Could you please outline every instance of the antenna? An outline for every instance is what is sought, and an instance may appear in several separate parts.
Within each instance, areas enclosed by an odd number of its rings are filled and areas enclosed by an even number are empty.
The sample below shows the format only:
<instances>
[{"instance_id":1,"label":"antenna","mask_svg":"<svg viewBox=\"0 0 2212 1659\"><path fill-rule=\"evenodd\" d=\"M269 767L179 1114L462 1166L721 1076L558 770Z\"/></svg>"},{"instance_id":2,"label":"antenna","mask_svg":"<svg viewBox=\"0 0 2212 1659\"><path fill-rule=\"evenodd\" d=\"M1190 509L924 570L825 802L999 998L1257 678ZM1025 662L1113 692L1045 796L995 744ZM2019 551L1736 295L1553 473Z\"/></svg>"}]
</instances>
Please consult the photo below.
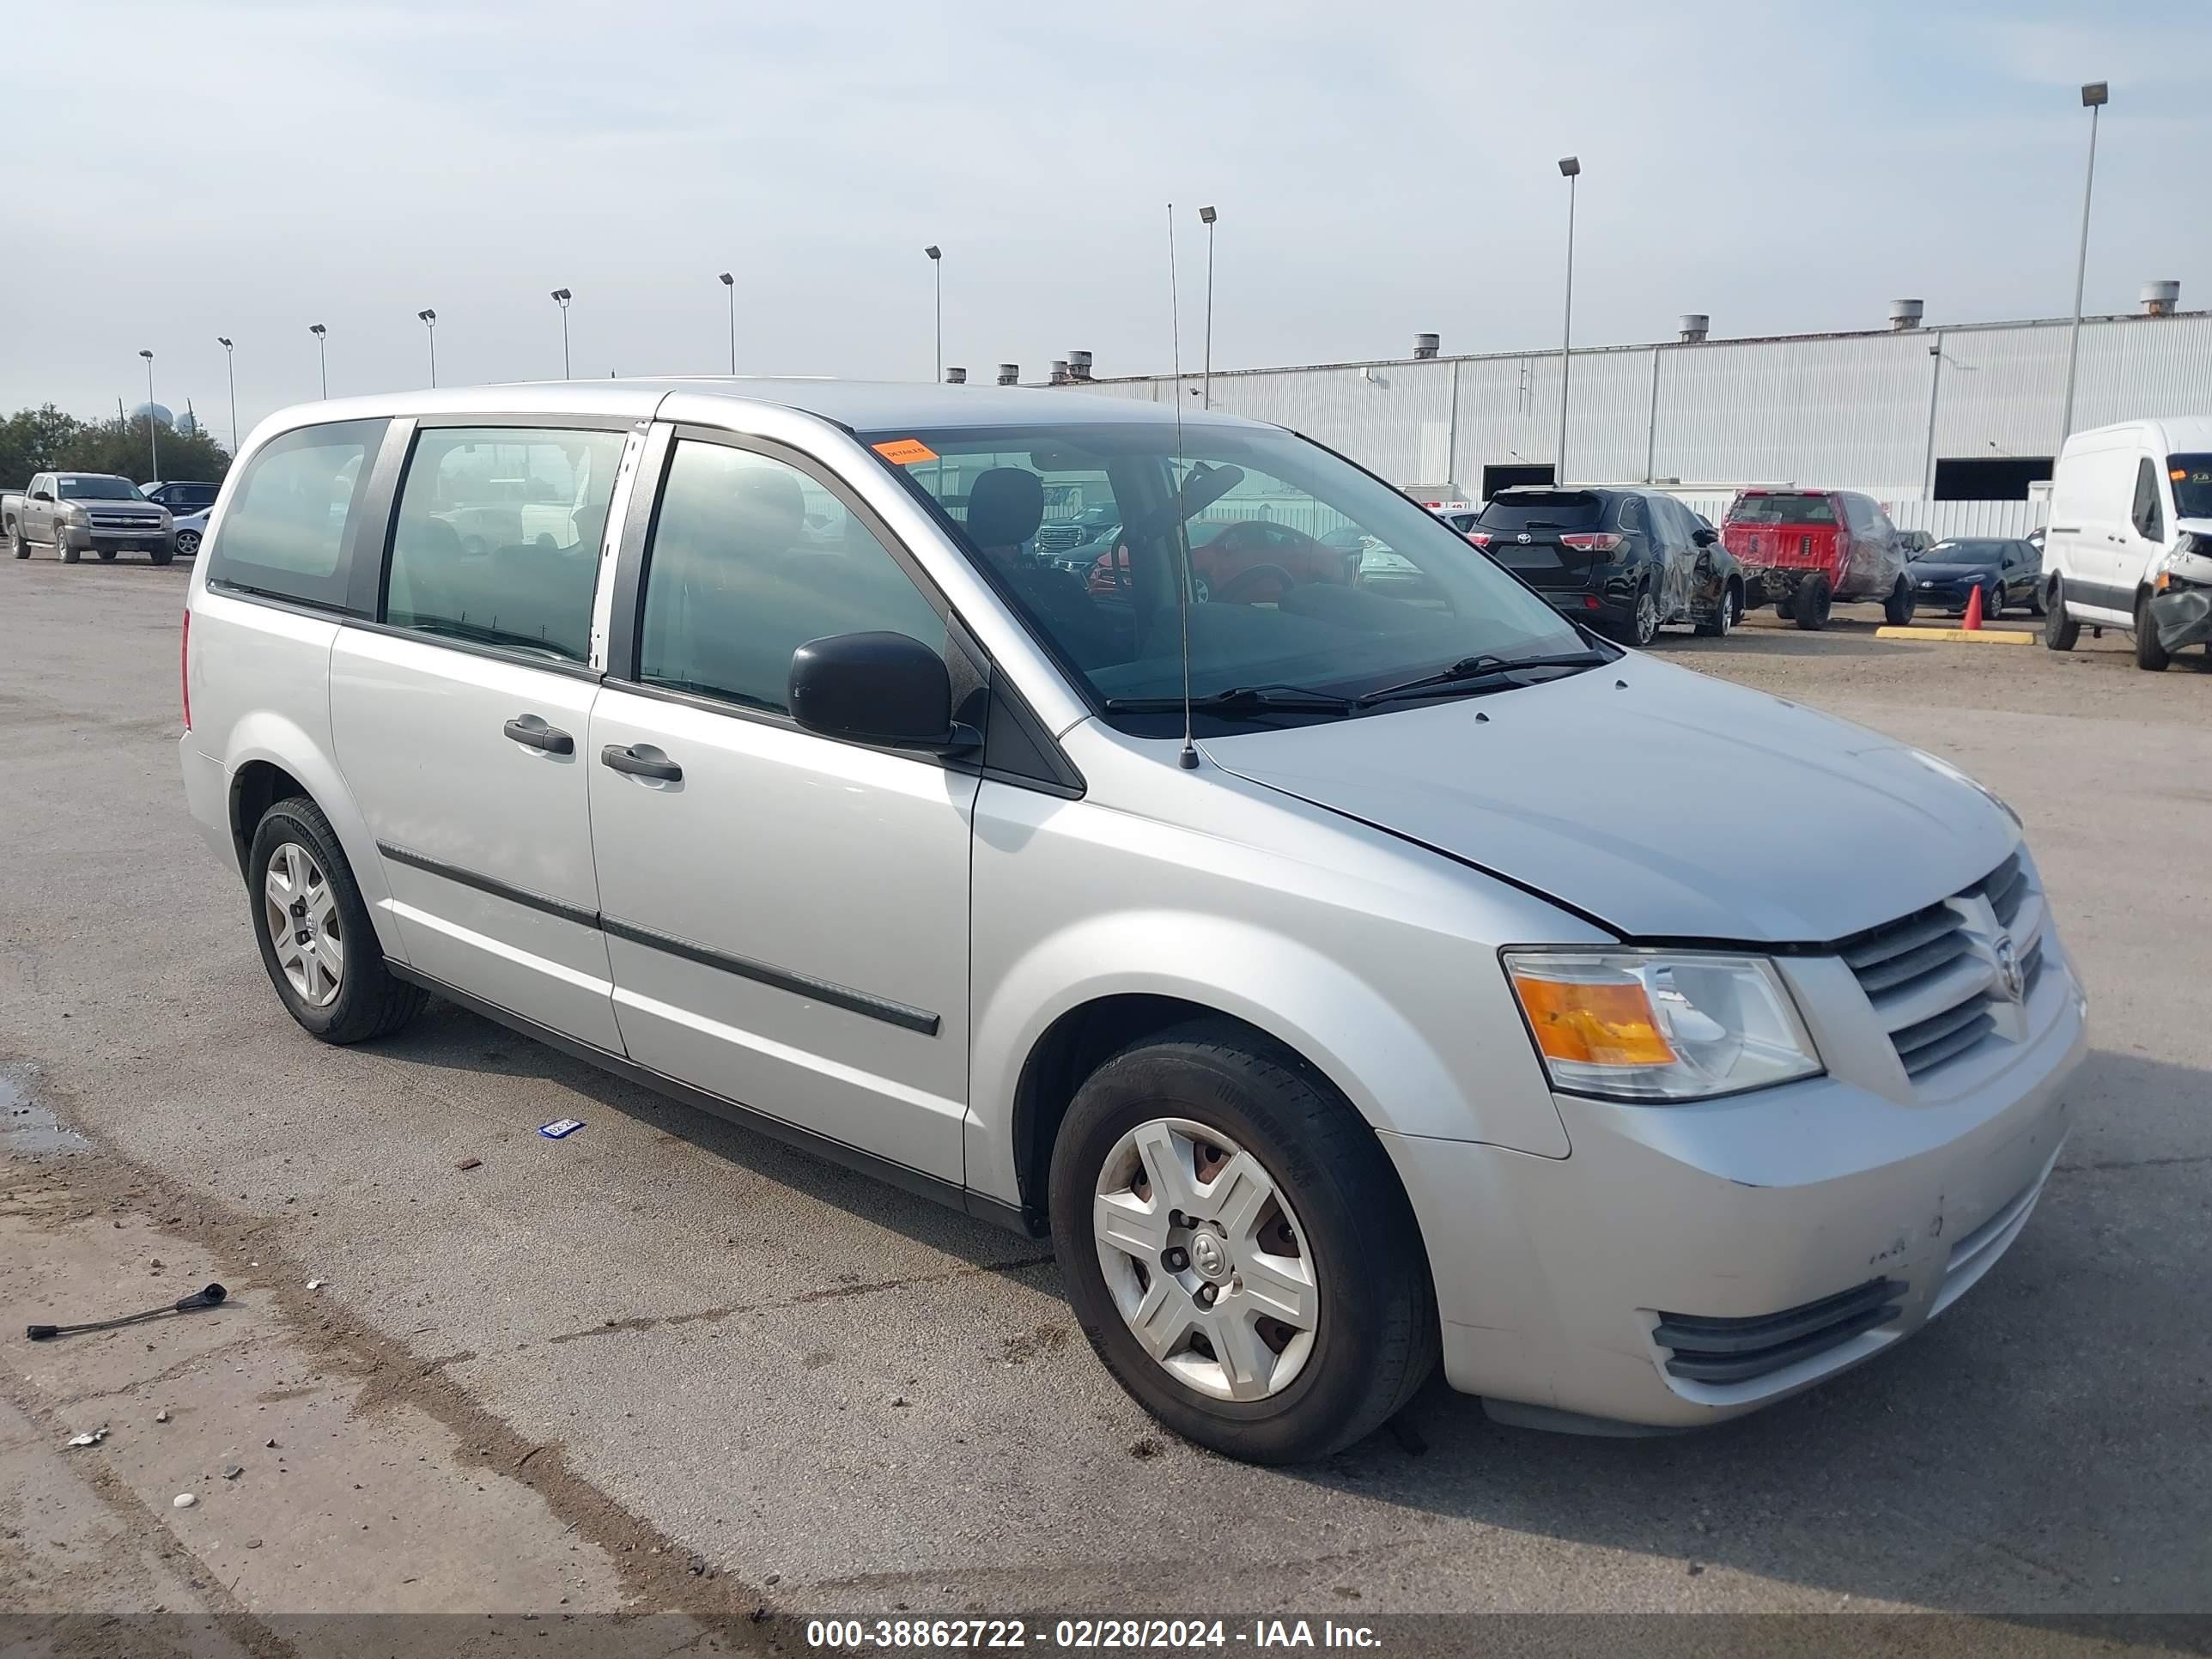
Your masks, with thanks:
<instances>
[{"instance_id":1,"label":"antenna","mask_svg":"<svg viewBox=\"0 0 2212 1659\"><path fill-rule=\"evenodd\" d=\"M1182 511L1181 483L1171 479L1173 498L1170 503L1182 565L1176 580L1181 633L1184 741L1178 762L1183 769L1195 769L1200 763L1193 736L1189 621L1191 555L1188 538L1188 520ZM1173 204L1167 204L1170 280L1171 347L1176 389L1176 460L1180 461L1182 445L1182 390L1180 379L1179 292L1176 283Z\"/></svg>"}]
</instances>

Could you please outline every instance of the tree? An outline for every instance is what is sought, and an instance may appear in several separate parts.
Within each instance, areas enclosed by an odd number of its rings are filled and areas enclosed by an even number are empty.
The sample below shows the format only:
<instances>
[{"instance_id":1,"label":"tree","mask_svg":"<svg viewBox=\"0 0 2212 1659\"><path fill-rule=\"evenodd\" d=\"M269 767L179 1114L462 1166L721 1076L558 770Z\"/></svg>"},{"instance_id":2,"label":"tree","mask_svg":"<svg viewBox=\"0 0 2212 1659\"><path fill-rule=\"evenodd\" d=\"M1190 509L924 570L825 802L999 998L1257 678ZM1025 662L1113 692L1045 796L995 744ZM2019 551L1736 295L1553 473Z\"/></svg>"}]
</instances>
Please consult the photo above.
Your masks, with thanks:
<instances>
[{"instance_id":1,"label":"tree","mask_svg":"<svg viewBox=\"0 0 2212 1659\"><path fill-rule=\"evenodd\" d=\"M141 483L154 482L148 419L141 418L83 422L48 404L36 410L24 410L0 422L0 488L17 489L35 472L65 470L118 474ZM204 432L185 434L164 427L159 434L161 466L163 477L220 483L232 459L227 449Z\"/></svg>"},{"instance_id":2,"label":"tree","mask_svg":"<svg viewBox=\"0 0 2212 1659\"><path fill-rule=\"evenodd\" d=\"M75 438L82 424L49 403L38 409L26 409L0 422L0 489L17 489L34 473L53 469L64 449Z\"/></svg>"}]
</instances>

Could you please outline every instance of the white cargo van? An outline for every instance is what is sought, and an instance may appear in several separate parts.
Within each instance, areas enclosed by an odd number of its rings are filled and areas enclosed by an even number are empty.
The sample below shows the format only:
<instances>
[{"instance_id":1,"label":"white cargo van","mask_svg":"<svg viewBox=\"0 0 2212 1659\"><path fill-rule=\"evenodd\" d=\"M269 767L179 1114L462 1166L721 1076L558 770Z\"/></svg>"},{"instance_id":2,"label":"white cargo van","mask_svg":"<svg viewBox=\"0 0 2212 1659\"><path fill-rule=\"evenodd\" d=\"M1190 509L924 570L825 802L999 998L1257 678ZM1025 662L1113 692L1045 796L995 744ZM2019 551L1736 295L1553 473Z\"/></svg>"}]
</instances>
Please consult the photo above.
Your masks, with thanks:
<instances>
[{"instance_id":1,"label":"white cargo van","mask_svg":"<svg viewBox=\"0 0 2212 1659\"><path fill-rule=\"evenodd\" d=\"M2084 431L2068 439L2056 469L2044 563L2046 586L2045 644L2054 650L2071 650L2083 623L2131 630L2139 666L2155 671L2166 668L2172 652L2205 639L2204 628L2188 625L2193 614L2206 608L2195 592L2212 581L2212 417L2195 416L2130 422Z\"/></svg>"}]
</instances>

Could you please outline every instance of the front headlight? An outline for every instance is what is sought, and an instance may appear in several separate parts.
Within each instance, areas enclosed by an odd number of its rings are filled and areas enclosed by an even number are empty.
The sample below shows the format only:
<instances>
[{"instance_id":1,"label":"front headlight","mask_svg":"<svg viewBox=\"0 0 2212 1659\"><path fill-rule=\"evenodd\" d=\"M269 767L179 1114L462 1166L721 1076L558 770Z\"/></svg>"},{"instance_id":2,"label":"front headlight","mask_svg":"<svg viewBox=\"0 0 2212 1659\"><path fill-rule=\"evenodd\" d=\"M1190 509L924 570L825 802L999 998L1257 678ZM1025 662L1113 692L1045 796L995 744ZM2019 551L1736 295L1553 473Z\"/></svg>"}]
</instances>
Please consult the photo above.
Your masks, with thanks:
<instances>
[{"instance_id":1,"label":"front headlight","mask_svg":"<svg viewBox=\"0 0 2212 1659\"><path fill-rule=\"evenodd\" d=\"M1824 1068L1773 964L1761 957L1702 953L1559 950L1507 950L1504 963L1553 1087L1564 1092L1644 1102L1679 1102L1737 1092L1817 1074Z\"/></svg>"}]
</instances>

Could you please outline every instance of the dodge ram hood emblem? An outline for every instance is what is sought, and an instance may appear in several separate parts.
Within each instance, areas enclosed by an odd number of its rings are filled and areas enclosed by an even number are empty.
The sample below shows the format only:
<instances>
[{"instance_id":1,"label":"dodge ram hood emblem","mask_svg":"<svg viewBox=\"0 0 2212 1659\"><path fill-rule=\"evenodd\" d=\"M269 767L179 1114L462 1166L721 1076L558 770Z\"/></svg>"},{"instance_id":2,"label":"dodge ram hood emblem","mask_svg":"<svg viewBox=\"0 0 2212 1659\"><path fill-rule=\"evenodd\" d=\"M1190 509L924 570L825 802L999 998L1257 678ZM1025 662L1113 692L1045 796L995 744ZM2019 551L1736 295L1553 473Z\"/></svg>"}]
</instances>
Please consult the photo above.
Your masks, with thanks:
<instances>
[{"instance_id":1,"label":"dodge ram hood emblem","mask_svg":"<svg viewBox=\"0 0 2212 1659\"><path fill-rule=\"evenodd\" d=\"M2015 946L2008 934L1999 934L1995 947L1996 962L2002 988L2007 999L2016 1004L2023 1002L2025 994L2025 976Z\"/></svg>"}]
</instances>

